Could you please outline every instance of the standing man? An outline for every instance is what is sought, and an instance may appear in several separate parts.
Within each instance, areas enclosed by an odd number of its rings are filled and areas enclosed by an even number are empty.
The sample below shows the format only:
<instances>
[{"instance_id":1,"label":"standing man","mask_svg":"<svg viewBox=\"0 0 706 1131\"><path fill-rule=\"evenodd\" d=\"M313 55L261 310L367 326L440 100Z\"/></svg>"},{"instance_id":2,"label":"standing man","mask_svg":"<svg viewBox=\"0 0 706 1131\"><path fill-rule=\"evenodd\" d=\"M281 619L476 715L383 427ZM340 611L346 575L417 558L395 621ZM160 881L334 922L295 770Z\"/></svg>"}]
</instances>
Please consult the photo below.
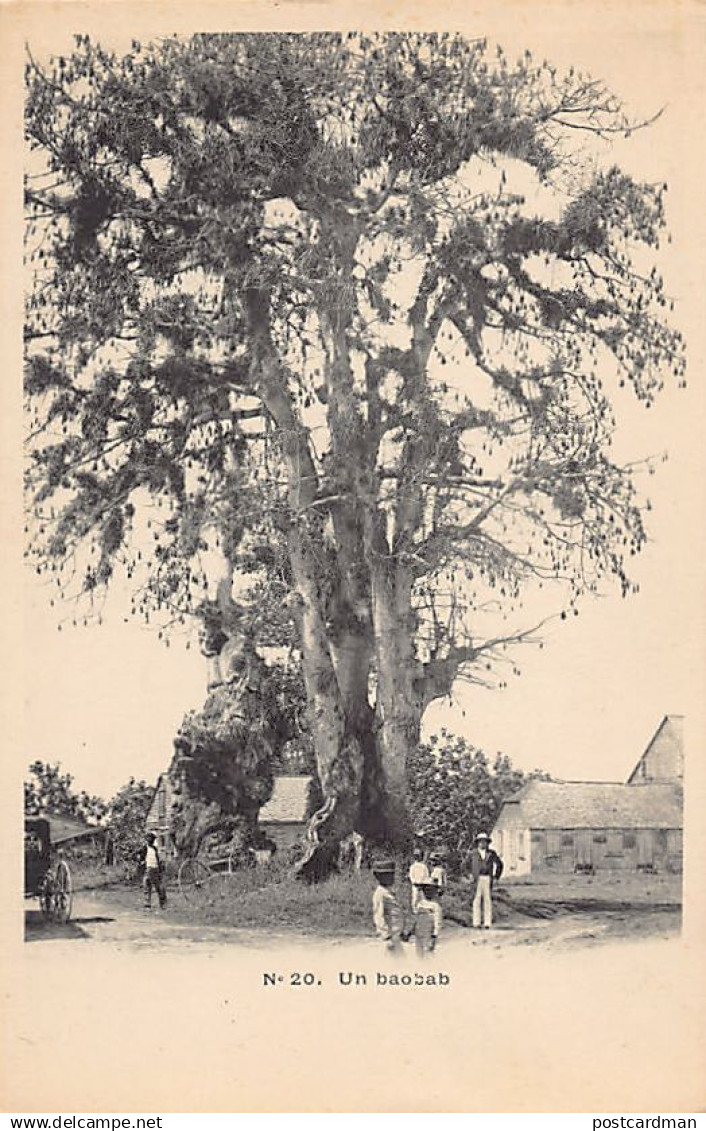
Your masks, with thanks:
<instances>
[{"instance_id":1,"label":"standing man","mask_svg":"<svg viewBox=\"0 0 706 1131\"><path fill-rule=\"evenodd\" d=\"M163 878L164 866L157 849L155 833L147 832L145 836L143 888L144 892L144 905L146 910L151 910L152 888L156 890L158 894L160 909L165 907L167 899Z\"/></svg>"},{"instance_id":2,"label":"standing man","mask_svg":"<svg viewBox=\"0 0 706 1131\"><path fill-rule=\"evenodd\" d=\"M481 928L481 915L484 929L490 929L492 922L492 901L491 894L494 883L500 879L503 871L503 862L490 846L490 837L485 832L479 832L475 839L475 846L470 857L470 865L475 887L472 909L472 922L474 928Z\"/></svg>"}]
</instances>

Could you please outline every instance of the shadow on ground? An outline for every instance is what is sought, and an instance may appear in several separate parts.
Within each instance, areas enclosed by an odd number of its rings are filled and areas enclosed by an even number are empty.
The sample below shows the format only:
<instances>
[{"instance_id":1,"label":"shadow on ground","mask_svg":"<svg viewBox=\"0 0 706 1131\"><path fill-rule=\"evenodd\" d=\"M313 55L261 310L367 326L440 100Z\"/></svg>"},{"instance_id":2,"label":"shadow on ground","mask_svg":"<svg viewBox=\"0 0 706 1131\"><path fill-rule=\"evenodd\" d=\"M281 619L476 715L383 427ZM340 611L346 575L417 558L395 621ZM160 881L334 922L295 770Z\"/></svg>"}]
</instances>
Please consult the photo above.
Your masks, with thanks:
<instances>
[{"instance_id":1,"label":"shadow on ground","mask_svg":"<svg viewBox=\"0 0 706 1131\"><path fill-rule=\"evenodd\" d=\"M49 919L39 910L30 910L25 912L25 942L53 939L69 940L74 939L85 939L90 937L89 932L84 928L99 923L110 923L114 921L113 917L103 916L80 917L63 924Z\"/></svg>"}]
</instances>

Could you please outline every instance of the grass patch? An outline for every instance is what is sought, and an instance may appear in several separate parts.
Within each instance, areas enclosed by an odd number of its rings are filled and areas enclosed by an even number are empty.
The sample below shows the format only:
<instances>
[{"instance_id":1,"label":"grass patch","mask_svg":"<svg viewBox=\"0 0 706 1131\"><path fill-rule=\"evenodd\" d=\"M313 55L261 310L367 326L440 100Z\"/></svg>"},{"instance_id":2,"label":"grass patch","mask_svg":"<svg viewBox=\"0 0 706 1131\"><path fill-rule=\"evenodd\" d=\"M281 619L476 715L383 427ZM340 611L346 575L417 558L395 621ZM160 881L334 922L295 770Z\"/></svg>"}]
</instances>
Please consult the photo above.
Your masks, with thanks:
<instances>
[{"instance_id":1,"label":"grass patch","mask_svg":"<svg viewBox=\"0 0 706 1131\"><path fill-rule=\"evenodd\" d=\"M664 874L655 875L617 871L612 873L598 873L594 876L543 873L535 876L507 879L503 878L501 887L508 897L520 903L594 904L606 907L637 906L653 907L680 906L682 901L682 875Z\"/></svg>"},{"instance_id":2,"label":"grass patch","mask_svg":"<svg viewBox=\"0 0 706 1131\"><path fill-rule=\"evenodd\" d=\"M101 862L68 859L68 865L71 873L74 892L104 889L131 885L134 887L138 881L129 878L125 865L107 865Z\"/></svg>"},{"instance_id":3,"label":"grass patch","mask_svg":"<svg viewBox=\"0 0 706 1131\"><path fill-rule=\"evenodd\" d=\"M167 916L185 923L268 931L273 934L296 933L333 937L342 936L369 936L373 933L372 916L372 895L376 882L370 872L336 875L321 884L311 885L294 878L290 865L283 860L259 867L241 869L231 874L216 874L207 886L189 900L182 896L175 877L167 878ZM88 893L89 888L101 902L128 910L140 910L143 896L136 884L97 874L83 877L79 890ZM401 891L403 906L409 907L409 894ZM92 889L89 881L93 878L99 881Z\"/></svg>"},{"instance_id":4,"label":"grass patch","mask_svg":"<svg viewBox=\"0 0 706 1131\"><path fill-rule=\"evenodd\" d=\"M258 930L275 935L291 933L332 938L373 936L372 895L376 882L370 871L336 875L323 883L312 886L294 878L289 863L275 858L270 864L215 877L197 899L189 902L179 891L175 875L167 876L168 905L166 913L171 920L197 925ZM498 926L512 927L534 919L549 919L567 912L590 911L625 913L627 908L646 912L679 905L681 877L625 876L578 877L571 875L556 875L538 880L501 882L494 901L494 919ZM91 891L103 903L133 911L141 909L142 896L135 884L126 882L119 869L81 869L76 878L78 893ZM443 918L450 925L470 926L472 893L469 881L452 879L442 899ZM411 925L410 886L401 875L395 887L408 929Z\"/></svg>"},{"instance_id":5,"label":"grass patch","mask_svg":"<svg viewBox=\"0 0 706 1131\"><path fill-rule=\"evenodd\" d=\"M172 905L179 915L191 922L266 930L275 934L291 932L327 936L369 936L373 933L372 914L372 895L377 882L370 871L335 875L322 883L310 885L294 878L289 866L282 862L261 868L244 870L222 878L199 904L188 903L176 892ZM468 883L452 881L441 902L445 920L469 927L471 918L471 897ZM413 926L410 885L401 879L395 887L407 930ZM499 906L498 919L505 919L509 913Z\"/></svg>"},{"instance_id":6,"label":"grass patch","mask_svg":"<svg viewBox=\"0 0 706 1131\"><path fill-rule=\"evenodd\" d=\"M353 936L370 934L372 930L372 893L376 882L369 873L334 876L319 885L309 885L295 879L289 871L259 877L257 868L232 875L199 906L180 900L179 913L191 921L269 931L275 934L291 932L332 936L340 935Z\"/></svg>"},{"instance_id":7,"label":"grass patch","mask_svg":"<svg viewBox=\"0 0 706 1131\"><path fill-rule=\"evenodd\" d=\"M372 914L372 895L377 882L367 869L357 873L335 875L322 883L310 885L294 878L288 866L272 864L263 869L244 870L227 877L201 907L189 905L185 913L191 921L266 930L275 934L291 932L327 936L369 936L373 933ZM445 919L467 926L470 922L470 900L468 885L452 883L442 899L442 907ZM412 928L411 889L407 882L401 880L395 887L407 930ZM184 900L179 900L179 910L186 906Z\"/></svg>"}]
</instances>

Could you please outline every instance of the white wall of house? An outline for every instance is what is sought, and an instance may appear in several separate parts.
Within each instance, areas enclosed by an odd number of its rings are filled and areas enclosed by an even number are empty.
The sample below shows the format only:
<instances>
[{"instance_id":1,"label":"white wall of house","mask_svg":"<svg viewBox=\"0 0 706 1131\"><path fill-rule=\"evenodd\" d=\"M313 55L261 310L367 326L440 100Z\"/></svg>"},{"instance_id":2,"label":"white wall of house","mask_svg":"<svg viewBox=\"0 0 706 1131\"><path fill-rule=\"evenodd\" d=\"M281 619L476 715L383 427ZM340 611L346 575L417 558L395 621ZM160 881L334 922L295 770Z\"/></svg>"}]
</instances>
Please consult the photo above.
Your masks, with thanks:
<instances>
[{"instance_id":1,"label":"white wall of house","mask_svg":"<svg viewBox=\"0 0 706 1131\"><path fill-rule=\"evenodd\" d=\"M514 821L510 821L494 828L492 836L492 844L495 850L503 861L505 874L511 877L527 875L531 872L531 840L530 831Z\"/></svg>"}]
</instances>

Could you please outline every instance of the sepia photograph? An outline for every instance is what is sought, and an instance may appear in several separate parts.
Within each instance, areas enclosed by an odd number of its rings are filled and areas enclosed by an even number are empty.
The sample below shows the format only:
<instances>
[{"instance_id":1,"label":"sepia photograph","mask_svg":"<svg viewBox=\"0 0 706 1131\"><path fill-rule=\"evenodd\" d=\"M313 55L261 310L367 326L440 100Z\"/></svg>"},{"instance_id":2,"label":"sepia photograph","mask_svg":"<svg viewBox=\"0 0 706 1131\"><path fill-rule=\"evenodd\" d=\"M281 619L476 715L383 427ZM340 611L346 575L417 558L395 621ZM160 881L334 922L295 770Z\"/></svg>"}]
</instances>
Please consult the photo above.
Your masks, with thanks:
<instances>
[{"instance_id":1,"label":"sepia photograph","mask_svg":"<svg viewBox=\"0 0 706 1131\"><path fill-rule=\"evenodd\" d=\"M704 1110L704 684L704 225L703 212L704 10L698 5L498 4L436 13L313 5L41 4L8 5L0 15L5 72L6 396L3 541L16 565L7 599L5 844L8 1008L0 1102L6 1111L285 1112L683 1112Z\"/></svg>"}]
</instances>

